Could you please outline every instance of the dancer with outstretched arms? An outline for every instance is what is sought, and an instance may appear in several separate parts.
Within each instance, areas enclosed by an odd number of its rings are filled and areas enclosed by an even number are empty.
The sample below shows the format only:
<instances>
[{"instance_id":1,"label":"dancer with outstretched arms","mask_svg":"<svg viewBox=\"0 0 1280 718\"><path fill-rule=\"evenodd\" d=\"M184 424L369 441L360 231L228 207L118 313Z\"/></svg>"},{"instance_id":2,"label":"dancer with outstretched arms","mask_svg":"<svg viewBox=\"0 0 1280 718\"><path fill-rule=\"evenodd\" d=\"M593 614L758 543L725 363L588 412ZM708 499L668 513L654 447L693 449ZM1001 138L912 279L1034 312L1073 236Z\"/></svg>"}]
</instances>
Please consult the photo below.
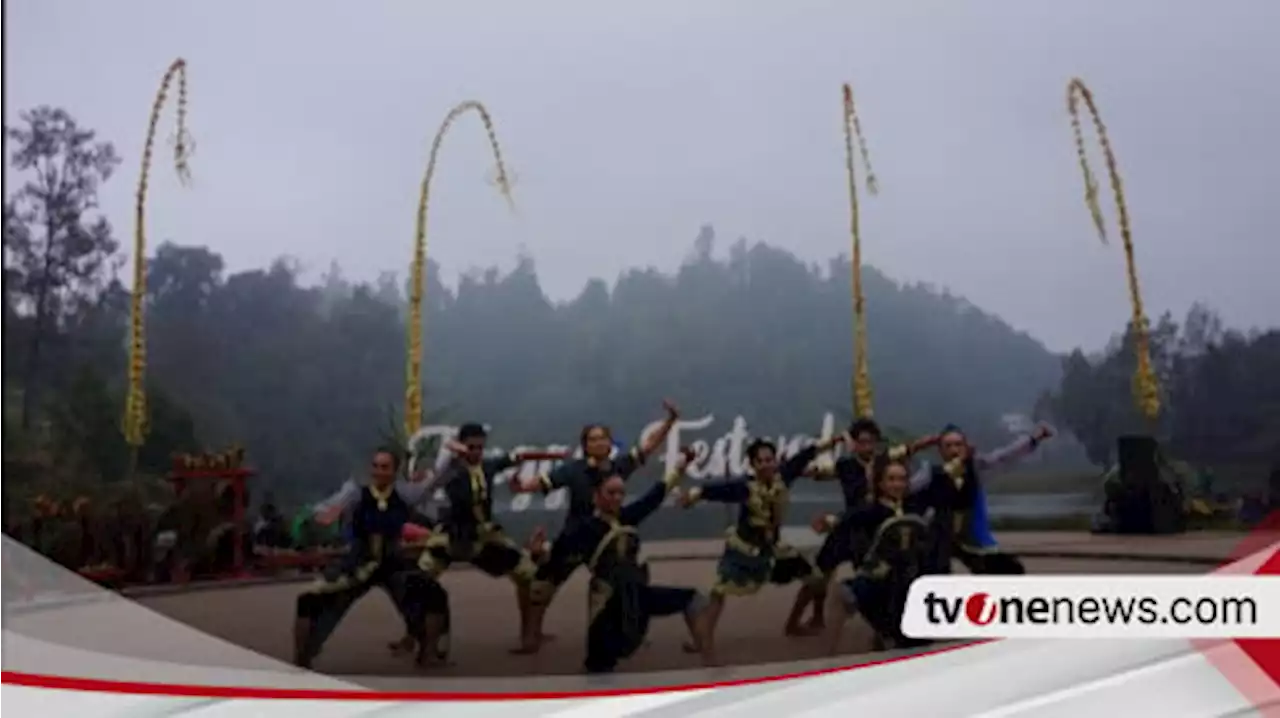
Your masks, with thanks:
<instances>
[{"instance_id":1,"label":"dancer with outstretched arms","mask_svg":"<svg viewBox=\"0 0 1280 718\"><path fill-rule=\"evenodd\" d=\"M579 441L583 456L579 459L564 462L547 475L539 476L528 482L513 482L516 491L540 491L546 494L560 489L568 493L568 510L562 529L555 542L572 533L577 523L592 517L596 510L596 491L605 478L616 478L625 482L646 463L647 459L662 446L679 416L679 410L673 402L666 400L662 403L665 413L662 423L639 443L614 460L609 457L615 448L610 428L602 424L588 424L581 431ZM587 557L561 549L557 553L560 569L554 573L551 583L542 582L540 590L547 594L539 597L542 607L531 614L519 652L526 653L536 652L543 641L549 638L542 631L542 620L545 616L545 609L557 591Z\"/></svg>"},{"instance_id":2,"label":"dancer with outstretched arms","mask_svg":"<svg viewBox=\"0 0 1280 718\"><path fill-rule=\"evenodd\" d=\"M438 481L453 459L453 454L447 451L441 451L433 467L417 469L409 480L400 479L396 481L396 491L410 507L410 522L428 529L436 525L429 508L424 515L423 509L430 501L438 485ZM350 513L357 502L362 488L354 479L348 479L336 493L315 506L312 513L315 522L321 526L329 526L336 522L349 523ZM403 637L388 644L388 648L399 654L411 654L416 647L416 642L407 630Z\"/></svg>"},{"instance_id":3,"label":"dancer with outstretched arms","mask_svg":"<svg viewBox=\"0 0 1280 718\"><path fill-rule=\"evenodd\" d=\"M438 578L455 562L466 562L495 578L507 577L515 584L518 605L523 621L527 622L530 608L529 588L536 568L527 551L508 537L493 516L493 494L497 475L535 457L531 455L515 454L484 458L488 432L479 423L469 423L460 427L456 440L449 442L449 448L458 456L439 480L447 497L449 509L427 540L418 565L439 586ZM447 624L447 604L430 606L426 636L434 644Z\"/></svg>"},{"instance_id":4,"label":"dancer with outstretched arms","mask_svg":"<svg viewBox=\"0 0 1280 718\"><path fill-rule=\"evenodd\" d=\"M593 493L594 512L569 525L554 543L545 543L535 551L542 562L537 574L535 595L549 599L552 586L564 583L562 577L582 565L590 572L589 607L585 668L588 673L611 673L620 661L631 656L643 644L651 618L675 615L682 615L694 642L701 642L702 623L699 616L707 604L706 598L694 588L654 585L650 583L648 566L638 558L641 545L638 527L661 507L667 494L679 483L693 454L685 448L676 466L669 467L663 480L654 484L639 498L625 504L626 490L623 478L615 474L600 480Z\"/></svg>"},{"instance_id":5,"label":"dancer with outstretched arms","mask_svg":"<svg viewBox=\"0 0 1280 718\"><path fill-rule=\"evenodd\" d=\"M1026 571L1018 557L1000 550L991 534L988 521L985 489L982 484L982 476L988 471L1004 467L1032 453L1047 439L1053 436L1053 430L1042 423L1030 433L995 451L980 453L970 445L964 433L954 425L947 425L939 435L939 453L943 464L932 468L931 481L920 497L938 512L933 526L937 535L932 571L950 573L952 558L959 559L972 574L1022 574Z\"/></svg>"},{"instance_id":6,"label":"dancer with outstretched arms","mask_svg":"<svg viewBox=\"0 0 1280 718\"><path fill-rule=\"evenodd\" d=\"M750 469L747 475L726 480L706 483L680 492L678 502L687 509L703 500L740 506L737 521L726 533L726 546L718 564L716 580L711 591L704 642L687 645L687 650L702 650L706 664L715 665L718 661L713 643L714 635L727 596L746 596L756 594L765 583L784 584L800 580L803 585L786 623L785 632L789 635L806 635L800 620L810 602L822 600L823 578L799 552L781 541L779 535L789 497L789 489L819 452L831 444L812 445L779 464L776 446L768 440L756 439L749 444L746 451Z\"/></svg>"},{"instance_id":7,"label":"dancer with outstretched arms","mask_svg":"<svg viewBox=\"0 0 1280 718\"><path fill-rule=\"evenodd\" d=\"M402 534L410 519L412 494L404 481L397 485L396 476L400 466L400 457L394 450L383 448L374 452L368 485L360 488L354 497L329 507L324 518L331 521L344 511L349 514L351 526L350 546L346 554L325 570L321 578L299 596L296 602L295 641L295 664L308 668L350 607L374 586L385 587L405 622L407 633L418 642L420 662L426 653L437 649L436 643L425 642L426 607L432 603L432 583L412 562L405 559L400 550Z\"/></svg>"}]
</instances>

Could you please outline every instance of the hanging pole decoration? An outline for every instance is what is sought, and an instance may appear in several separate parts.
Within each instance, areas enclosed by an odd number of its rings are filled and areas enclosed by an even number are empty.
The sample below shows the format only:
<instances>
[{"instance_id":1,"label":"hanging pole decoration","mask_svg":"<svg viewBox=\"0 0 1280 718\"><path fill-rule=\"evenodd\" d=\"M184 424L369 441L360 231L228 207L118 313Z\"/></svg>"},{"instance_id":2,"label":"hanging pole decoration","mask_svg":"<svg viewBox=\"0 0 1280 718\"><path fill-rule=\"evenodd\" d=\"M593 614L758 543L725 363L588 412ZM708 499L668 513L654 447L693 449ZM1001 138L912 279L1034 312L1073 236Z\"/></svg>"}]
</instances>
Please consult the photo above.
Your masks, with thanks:
<instances>
[{"instance_id":1,"label":"hanging pole decoration","mask_svg":"<svg viewBox=\"0 0 1280 718\"><path fill-rule=\"evenodd\" d=\"M457 118L471 110L478 114L486 132L495 162L497 187L512 209L514 205L511 193L511 180L504 163L491 118L486 108L478 101L465 101L451 109L443 121L432 142L428 163L421 185L416 222L414 250L411 272L405 405L405 436L410 439L417 433L423 418L422 364L423 360L423 304L427 250L427 223L431 182L434 176L439 150L445 136Z\"/></svg>"},{"instance_id":2,"label":"hanging pole decoration","mask_svg":"<svg viewBox=\"0 0 1280 718\"><path fill-rule=\"evenodd\" d=\"M1156 420L1160 411L1159 389L1150 354L1149 326L1143 307L1135 261L1129 214L1117 163L1108 134L1099 113L1092 93L1080 78L1074 78L1069 81L1067 91L1067 105L1079 162L1085 185L1085 200L1100 238L1105 245L1108 241L1104 217L1100 206L1098 181L1088 162L1080 114L1080 105L1082 101L1092 120L1105 160L1116 205L1121 239L1125 258L1132 316L1131 320L1136 358L1136 367L1132 386L1136 407L1149 420Z\"/></svg>"},{"instance_id":3,"label":"hanging pole decoration","mask_svg":"<svg viewBox=\"0 0 1280 718\"><path fill-rule=\"evenodd\" d=\"M865 182L867 194L874 196L878 193L878 187L857 113L852 90L850 84L843 84L844 128L850 212L852 296L854 318L853 339L854 372L853 377L853 406L855 416L873 416L873 401L867 357L867 336L862 279L862 264L859 209L854 152L854 143L856 138L857 147L867 174Z\"/></svg>"},{"instance_id":4,"label":"hanging pole decoration","mask_svg":"<svg viewBox=\"0 0 1280 718\"><path fill-rule=\"evenodd\" d=\"M124 437L135 453L143 444L148 431L148 411L145 387L146 359L145 310L146 286L146 233L145 229L146 203L151 163L159 120L172 84L177 79L176 131L173 140L175 169L181 184L186 185L190 178L188 162L194 148L193 142L186 129L187 107L187 89L186 62L179 57L170 65L163 77L152 106L145 138L140 173L136 192L133 258L133 283L130 308L131 320L127 392L123 424Z\"/></svg>"}]
</instances>

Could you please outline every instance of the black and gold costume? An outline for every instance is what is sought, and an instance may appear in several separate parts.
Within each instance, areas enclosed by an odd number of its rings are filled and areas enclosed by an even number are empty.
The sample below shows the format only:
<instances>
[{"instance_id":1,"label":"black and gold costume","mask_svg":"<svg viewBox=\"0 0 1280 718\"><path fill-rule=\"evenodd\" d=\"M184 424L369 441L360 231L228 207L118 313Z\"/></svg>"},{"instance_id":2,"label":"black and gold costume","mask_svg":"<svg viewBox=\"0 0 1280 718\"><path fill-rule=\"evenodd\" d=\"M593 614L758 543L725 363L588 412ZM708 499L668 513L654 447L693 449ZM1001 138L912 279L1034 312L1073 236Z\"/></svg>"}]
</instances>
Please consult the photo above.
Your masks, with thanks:
<instances>
[{"instance_id":1,"label":"black and gold costume","mask_svg":"<svg viewBox=\"0 0 1280 718\"><path fill-rule=\"evenodd\" d=\"M951 559L958 559L972 574L1020 574L1025 572L1020 561L1014 556L1004 553L997 547L983 547L971 539L973 532L972 520L976 503L980 498L978 474L975 459L954 460L933 469L933 474L929 488L925 491L927 503L938 513L935 525L934 554L930 571L937 573L951 573Z\"/></svg>"},{"instance_id":2,"label":"black and gold costume","mask_svg":"<svg viewBox=\"0 0 1280 718\"><path fill-rule=\"evenodd\" d=\"M972 574L1025 574L1025 568L1018 558L1001 550L992 540L983 540L990 530L982 524L986 513L979 504L986 500L981 484L981 471L1009 463L1033 451L1039 442L1030 435L996 451L954 460L933 468L929 484L920 497L936 511L934 553L931 570L938 573L950 573L952 558L959 560Z\"/></svg>"},{"instance_id":3,"label":"black and gold costume","mask_svg":"<svg viewBox=\"0 0 1280 718\"><path fill-rule=\"evenodd\" d=\"M533 588L534 600L540 603L547 601L558 584L579 565L584 564L591 573L585 669L591 673L611 672L619 661L630 656L642 645L651 618L681 614L690 617L703 607L701 596L695 589L650 585L647 565L639 561L640 539L636 528L662 505L665 496L681 476L673 470L663 482L654 484L643 496L623 506L616 517L596 512L571 524L551 548L549 556L539 568Z\"/></svg>"},{"instance_id":4,"label":"black and gold costume","mask_svg":"<svg viewBox=\"0 0 1280 718\"><path fill-rule=\"evenodd\" d=\"M801 476L817 454L817 447L811 446L782 462L775 480L766 482L751 474L743 477L708 483L690 490L689 497L692 501L702 500L740 505L737 523L726 532L726 546L717 567L717 579L712 589L712 595L750 595L756 593L765 582L784 584L799 580L819 586L824 583L822 575L816 571L811 563L792 547L781 542L779 536L789 499L789 487Z\"/></svg>"},{"instance_id":5,"label":"black and gold costume","mask_svg":"<svg viewBox=\"0 0 1280 718\"><path fill-rule=\"evenodd\" d=\"M992 452L988 452L950 461L934 469L925 494L938 514L938 521L934 522L934 531L938 532L933 570L942 573L951 573L951 558L958 559L972 573L985 573L989 575L1013 575L1027 572L1017 557L1000 549L987 524L986 493L982 487L982 471L1007 465L1035 451L1040 444L1035 435L1028 435ZM947 426L943 433L957 431L956 426Z\"/></svg>"},{"instance_id":6,"label":"black and gold costume","mask_svg":"<svg viewBox=\"0 0 1280 718\"><path fill-rule=\"evenodd\" d=\"M848 609L860 612L882 640L891 640L898 648L924 643L903 636L900 626L910 584L913 580L928 571L932 536L930 529L932 512L926 510L923 516L913 511L917 506L885 498L865 504L843 515L829 536L833 549L818 558L818 568L828 574L833 573L841 562L850 562L855 568L855 576L840 583L840 596Z\"/></svg>"},{"instance_id":7,"label":"black and gold costume","mask_svg":"<svg viewBox=\"0 0 1280 718\"><path fill-rule=\"evenodd\" d=\"M638 447L633 447L621 457L615 460L608 459L601 461L590 457L566 462L560 465L548 475L541 477L541 487L544 494L560 489L568 493L568 510L563 527L555 540L557 544L565 540L578 522L592 518L594 511L593 496L596 489L603 480L615 475L626 481L644 464L645 457ZM573 554L562 547L559 552L564 567L557 571L554 584L557 588L566 581L587 556Z\"/></svg>"},{"instance_id":8,"label":"black and gold costume","mask_svg":"<svg viewBox=\"0 0 1280 718\"><path fill-rule=\"evenodd\" d=\"M437 578L456 561L467 562L491 576L509 578L518 584L531 581L536 567L528 553L508 537L493 519L492 498L496 476L517 464L516 456L508 455L484 460L473 465L460 460L453 463L440 479L450 506L429 538L419 560L419 567L432 578Z\"/></svg>"},{"instance_id":9,"label":"black and gold costume","mask_svg":"<svg viewBox=\"0 0 1280 718\"><path fill-rule=\"evenodd\" d=\"M830 470L813 473L813 478L818 481L838 481L842 493L845 513L851 512L874 500L875 482L890 462L906 460L911 456L910 446L896 445L882 451L878 451L869 459L865 460L856 455L841 457ZM838 549L833 542L836 535L834 532L827 536L818 552L819 563L838 565L841 561L830 556ZM914 485L923 484L927 479L927 467L921 469L909 482ZM869 547L869 543L854 547L855 564Z\"/></svg>"},{"instance_id":10,"label":"black and gold costume","mask_svg":"<svg viewBox=\"0 0 1280 718\"><path fill-rule=\"evenodd\" d=\"M385 587L403 618L409 634L421 644L428 612L448 614L447 596L400 551L401 534L411 512L410 507L393 485L384 489L368 486L361 489L351 508L352 542L345 556L326 570L320 579L297 598L296 615L300 623L295 646L295 661L302 666L309 666L350 607L374 586Z\"/></svg>"}]
</instances>

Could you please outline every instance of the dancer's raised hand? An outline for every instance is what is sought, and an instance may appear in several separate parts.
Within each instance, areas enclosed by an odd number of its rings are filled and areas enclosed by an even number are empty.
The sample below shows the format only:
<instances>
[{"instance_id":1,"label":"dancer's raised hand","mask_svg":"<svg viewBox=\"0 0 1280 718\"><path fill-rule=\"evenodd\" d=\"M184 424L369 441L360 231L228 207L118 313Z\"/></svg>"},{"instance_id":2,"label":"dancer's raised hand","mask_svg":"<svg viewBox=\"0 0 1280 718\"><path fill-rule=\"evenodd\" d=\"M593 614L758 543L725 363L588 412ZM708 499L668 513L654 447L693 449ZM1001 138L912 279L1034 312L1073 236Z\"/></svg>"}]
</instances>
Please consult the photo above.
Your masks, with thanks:
<instances>
[{"instance_id":1,"label":"dancer's raised hand","mask_svg":"<svg viewBox=\"0 0 1280 718\"><path fill-rule=\"evenodd\" d=\"M327 508L316 514L315 519L316 523L321 526L330 526L341 517L343 506L338 505Z\"/></svg>"},{"instance_id":2,"label":"dancer's raised hand","mask_svg":"<svg viewBox=\"0 0 1280 718\"><path fill-rule=\"evenodd\" d=\"M680 414L678 406L670 399L663 399L663 408L666 413L669 420L674 421L678 419Z\"/></svg>"},{"instance_id":3,"label":"dancer's raised hand","mask_svg":"<svg viewBox=\"0 0 1280 718\"><path fill-rule=\"evenodd\" d=\"M677 469L682 472L686 470L696 457L696 453L693 448L686 446L680 449L680 455L677 461Z\"/></svg>"},{"instance_id":4,"label":"dancer's raised hand","mask_svg":"<svg viewBox=\"0 0 1280 718\"><path fill-rule=\"evenodd\" d=\"M815 533L824 534L831 532L831 527L828 515L827 514L819 513L812 518L810 526Z\"/></svg>"}]
</instances>

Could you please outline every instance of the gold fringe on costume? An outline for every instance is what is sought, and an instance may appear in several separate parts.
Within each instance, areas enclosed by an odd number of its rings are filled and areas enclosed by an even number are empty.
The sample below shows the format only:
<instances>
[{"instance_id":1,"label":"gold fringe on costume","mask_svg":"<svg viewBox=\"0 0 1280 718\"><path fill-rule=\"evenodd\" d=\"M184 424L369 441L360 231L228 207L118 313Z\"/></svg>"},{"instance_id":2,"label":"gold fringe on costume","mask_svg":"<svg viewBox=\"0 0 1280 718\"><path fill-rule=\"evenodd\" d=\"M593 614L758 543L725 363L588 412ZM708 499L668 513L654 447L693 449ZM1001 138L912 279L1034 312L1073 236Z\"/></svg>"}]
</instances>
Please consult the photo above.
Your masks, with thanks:
<instances>
[{"instance_id":1,"label":"gold fringe on costume","mask_svg":"<svg viewBox=\"0 0 1280 718\"><path fill-rule=\"evenodd\" d=\"M145 138L140 174L136 192L135 215L133 285L130 304L131 322L128 374L128 387L123 422L123 434L128 444L136 449L142 445L148 430L148 415L145 391L146 346L145 328L146 260L145 212L150 169L158 124L172 81L178 79L176 133L173 140L175 169L181 183L186 184L190 176L188 161L194 147L186 128L187 104L186 60L179 58L170 65L163 77L152 106Z\"/></svg>"},{"instance_id":2,"label":"gold fringe on costume","mask_svg":"<svg viewBox=\"0 0 1280 718\"><path fill-rule=\"evenodd\" d=\"M1079 162L1085 184L1085 200L1100 238L1106 244L1107 238L1105 223L1100 205L1098 181L1088 163L1079 109L1082 100L1091 117L1104 156L1117 209L1118 220L1126 265L1132 315L1132 322L1137 366L1133 380L1133 389L1136 405L1147 419L1156 420L1160 411L1159 387L1152 364L1149 343L1149 327L1143 308L1136 269L1129 214L1117 163L1109 137L1090 90L1078 77L1069 81L1067 89L1067 104Z\"/></svg>"},{"instance_id":3,"label":"gold fringe on costume","mask_svg":"<svg viewBox=\"0 0 1280 718\"><path fill-rule=\"evenodd\" d=\"M854 141L856 137L858 149L867 172L866 191L873 196L878 192L877 182L869 160L869 155L856 110L852 90L848 83L843 88L844 119L846 158L850 211L850 227L852 247L852 299L854 315L854 357L853 404L855 415L868 417L873 415L872 396L868 365L866 327L861 267L862 262L858 198L854 156Z\"/></svg>"},{"instance_id":4,"label":"gold fringe on costume","mask_svg":"<svg viewBox=\"0 0 1280 718\"><path fill-rule=\"evenodd\" d=\"M420 427L423 403L421 377L423 355L422 318L427 241L427 221L431 183L443 138L457 118L469 111L476 111L483 123L495 161L497 187L513 208L510 176L504 164L490 115L484 106L476 101L466 101L454 107L446 116L433 140L426 170L422 181L417 212L410 292L405 407L405 436L413 437Z\"/></svg>"}]
</instances>

